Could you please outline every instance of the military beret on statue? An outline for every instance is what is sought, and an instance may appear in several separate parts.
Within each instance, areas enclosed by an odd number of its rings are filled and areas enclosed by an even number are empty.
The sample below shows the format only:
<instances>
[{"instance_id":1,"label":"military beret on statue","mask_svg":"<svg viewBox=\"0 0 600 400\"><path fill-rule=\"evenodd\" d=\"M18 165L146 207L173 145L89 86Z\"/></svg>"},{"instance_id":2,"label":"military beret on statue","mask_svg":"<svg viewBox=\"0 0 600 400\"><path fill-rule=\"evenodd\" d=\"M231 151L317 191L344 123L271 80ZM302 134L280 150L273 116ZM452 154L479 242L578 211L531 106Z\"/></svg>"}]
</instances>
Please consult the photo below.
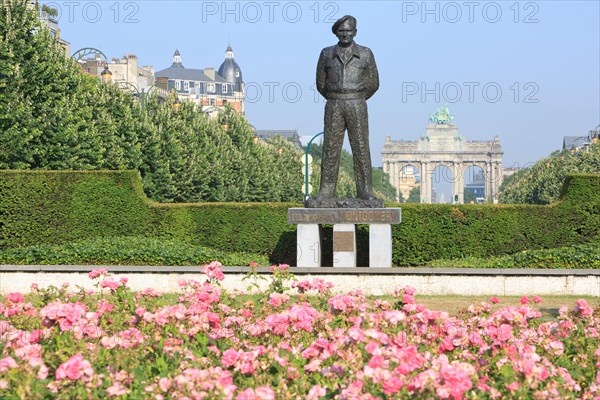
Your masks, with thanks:
<instances>
[{"instance_id":1,"label":"military beret on statue","mask_svg":"<svg viewBox=\"0 0 600 400\"><path fill-rule=\"evenodd\" d=\"M345 15L339 19L333 24L332 29L332 31L335 35L340 25L341 25L348 20L350 20L354 25L356 29L356 25L357 21L356 18L350 15Z\"/></svg>"}]
</instances>

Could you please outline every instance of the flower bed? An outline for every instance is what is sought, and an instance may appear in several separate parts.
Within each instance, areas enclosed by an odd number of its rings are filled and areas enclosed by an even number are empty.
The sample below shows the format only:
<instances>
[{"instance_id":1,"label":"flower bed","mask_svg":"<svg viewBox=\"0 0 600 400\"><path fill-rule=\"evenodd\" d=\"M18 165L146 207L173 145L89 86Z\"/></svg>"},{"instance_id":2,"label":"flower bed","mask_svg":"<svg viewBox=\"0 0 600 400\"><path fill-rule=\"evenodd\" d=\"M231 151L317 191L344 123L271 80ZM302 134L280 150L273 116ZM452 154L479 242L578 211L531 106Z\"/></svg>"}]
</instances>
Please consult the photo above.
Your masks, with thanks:
<instances>
[{"instance_id":1,"label":"flower bed","mask_svg":"<svg viewBox=\"0 0 600 400\"><path fill-rule=\"evenodd\" d=\"M180 279L181 295L162 295L151 288L141 292L129 291L126 278L111 277L105 270L95 270L88 275L97 282L98 291L68 292L66 287L41 289L33 285L33 294L12 293L0 299L0 398L94 398L115 397L164 399L168 398L209 399L364 399L406 397L455 399L468 398L594 398L600 395L600 349L599 344L600 312L591 308L585 300L578 300L571 309L563 305L556 319L543 320L530 302L541 303L540 297L523 298L520 307L509 306L496 309L497 298L471 306L455 317L418 304L413 287L397 288L390 298L366 298L360 290L332 296L330 283L318 279L297 281L284 265L272 267L269 290L256 294L223 291L218 284L224 277L216 261L202 268L207 282ZM252 272L248 275L250 287L263 277Z\"/></svg>"}]
</instances>

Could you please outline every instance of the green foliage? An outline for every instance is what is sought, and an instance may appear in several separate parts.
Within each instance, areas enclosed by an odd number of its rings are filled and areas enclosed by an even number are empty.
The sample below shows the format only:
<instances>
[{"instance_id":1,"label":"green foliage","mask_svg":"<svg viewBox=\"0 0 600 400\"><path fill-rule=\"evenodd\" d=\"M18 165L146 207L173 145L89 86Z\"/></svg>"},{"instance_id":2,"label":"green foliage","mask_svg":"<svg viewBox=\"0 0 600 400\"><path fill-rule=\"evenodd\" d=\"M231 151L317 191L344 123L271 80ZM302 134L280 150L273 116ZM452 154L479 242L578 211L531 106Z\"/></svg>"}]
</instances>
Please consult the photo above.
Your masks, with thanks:
<instances>
[{"instance_id":1,"label":"green foliage","mask_svg":"<svg viewBox=\"0 0 600 400\"><path fill-rule=\"evenodd\" d=\"M335 194L339 197L356 197L356 184L354 178L353 159L352 154L343 149L340 155L340 165L338 183ZM375 195L380 198L391 201L395 201L395 190L390 182L389 174L385 173L380 168L372 168L372 176L373 190ZM316 195L319 189L322 152L322 145L312 143L309 152L313 158L311 180L313 191L312 195Z\"/></svg>"},{"instance_id":2,"label":"green foliage","mask_svg":"<svg viewBox=\"0 0 600 400\"><path fill-rule=\"evenodd\" d=\"M460 259L466 257L484 257L508 255L527 250L546 249L595 242L600 239L600 175L574 175L568 177L564 183L561 201L550 206L520 205L442 205L402 204L402 223L393 227L393 265L421 265L437 259Z\"/></svg>"},{"instance_id":3,"label":"green foliage","mask_svg":"<svg viewBox=\"0 0 600 400\"><path fill-rule=\"evenodd\" d=\"M474 190L470 188L465 188L464 195L464 203L467 204L473 204L477 202L477 198L476 198Z\"/></svg>"},{"instance_id":4,"label":"green foliage","mask_svg":"<svg viewBox=\"0 0 600 400\"><path fill-rule=\"evenodd\" d=\"M74 61L65 57L64 51L46 27L38 19L34 11L26 8L27 0L9 0L0 3L0 72L0 92L0 141L0 168L23 169L93 169L111 168L116 169L134 168L139 157L139 146L136 136L132 131L136 117L131 96L120 92L115 86L102 86L97 79L83 74Z\"/></svg>"},{"instance_id":5,"label":"green foliage","mask_svg":"<svg viewBox=\"0 0 600 400\"><path fill-rule=\"evenodd\" d=\"M449 268L523 268L550 269L595 269L600 268L600 244L584 244L579 245L550 249L534 250L525 250L515 254L499 257L481 258L469 257L461 259L447 260L435 260L427 264L428 267Z\"/></svg>"},{"instance_id":6,"label":"green foliage","mask_svg":"<svg viewBox=\"0 0 600 400\"><path fill-rule=\"evenodd\" d=\"M111 170L138 169L142 174L145 192L153 200L164 202L235 201L298 201L302 199L301 190L302 178L300 154L290 143L279 139L267 145L253 143L254 131L242 115L228 109L214 121L193 104L185 102L178 114L172 110L173 96L165 100L154 95L146 96L144 111L131 93L124 92L115 85L105 85L96 77L85 75L74 61L66 57L62 48L38 19L34 11L26 9L26 0L7 0L0 4L0 138L0 169L93 170L107 169Z\"/></svg>"},{"instance_id":7,"label":"green foliage","mask_svg":"<svg viewBox=\"0 0 600 400\"><path fill-rule=\"evenodd\" d=\"M420 198L420 185L418 186L416 186L410 191L408 199L405 201L408 203L420 203L421 199Z\"/></svg>"},{"instance_id":8,"label":"green foliage","mask_svg":"<svg viewBox=\"0 0 600 400\"><path fill-rule=\"evenodd\" d=\"M600 173L600 143L592 143L585 149L574 154L567 151L560 152L556 151L549 156L536 162L531 168L524 169L507 178L503 183L500 189L501 193L500 202L507 204L550 204L559 198L562 186L567 174L582 173Z\"/></svg>"},{"instance_id":9,"label":"green foliage","mask_svg":"<svg viewBox=\"0 0 600 400\"><path fill-rule=\"evenodd\" d=\"M206 203L204 204L154 204L150 209L153 216L153 223L148 234L155 237L165 237L186 243L202 245L228 252L246 251L252 253L256 253L268 256L272 263L283 262L290 264L295 264L296 239L295 226L287 223L287 209L291 207L299 207L299 204L283 203Z\"/></svg>"},{"instance_id":10,"label":"green foliage","mask_svg":"<svg viewBox=\"0 0 600 400\"><path fill-rule=\"evenodd\" d=\"M258 254L240 253L230 253L162 238L151 238L136 236L129 237L108 237L76 241L61 245L51 245L45 244L21 248L0 250L0 264L71 265L202 265L207 264L218 259L226 265L247 265L251 262L257 262L263 265L269 264L267 258Z\"/></svg>"},{"instance_id":11,"label":"green foliage","mask_svg":"<svg viewBox=\"0 0 600 400\"><path fill-rule=\"evenodd\" d=\"M123 172L92 171L84 172L0 171L0 249L46 244L61 244L78 240L124 236L141 236L165 239L196 246L204 246L223 252L248 252L268 257L271 263L295 264L296 256L296 226L287 223L287 208L300 206L293 203L233 203L165 204L149 203L143 194L138 173L133 171ZM549 206L521 205L448 205L402 204L402 223L393 227L393 265L422 265L437 259L459 259L467 257L488 257L512 254L526 250L545 249L589 243L600 243L600 175L573 175L566 180L561 201ZM357 229L359 260L368 260L367 226L359 225ZM323 249L331 248L331 236L325 228Z\"/></svg>"},{"instance_id":12,"label":"green foliage","mask_svg":"<svg viewBox=\"0 0 600 400\"><path fill-rule=\"evenodd\" d=\"M49 16L54 17L55 17L59 14L58 13L57 9L44 4L43 6L42 4L42 11L46 12Z\"/></svg>"},{"instance_id":13,"label":"green foliage","mask_svg":"<svg viewBox=\"0 0 600 400\"><path fill-rule=\"evenodd\" d=\"M148 128L143 137L143 160L141 168L145 189L151 199L162 202L210 202L233 201L241 202L264 201L297 201L301 199L302 169L299 152L290 142L276 138L269 143L254 143L254 131L242 115L229 109L214 121L190 103L184 103L176 115L170 108L161 106L157 98L149 98L146 108L148 115L145 121Z\"/></svg>"},{"instance_id":14,"label":"green foliage","mask_svg":"<svg viewBox=\"0 0 600 400\"><path fill-rule=\"evenodd\" d=\"M142 234L149 222L150 214L137 171L126 171L114 172L106 171L72 172L0 171L0 248L63 243L81 239Z\"/></svg>"}]
</instances>

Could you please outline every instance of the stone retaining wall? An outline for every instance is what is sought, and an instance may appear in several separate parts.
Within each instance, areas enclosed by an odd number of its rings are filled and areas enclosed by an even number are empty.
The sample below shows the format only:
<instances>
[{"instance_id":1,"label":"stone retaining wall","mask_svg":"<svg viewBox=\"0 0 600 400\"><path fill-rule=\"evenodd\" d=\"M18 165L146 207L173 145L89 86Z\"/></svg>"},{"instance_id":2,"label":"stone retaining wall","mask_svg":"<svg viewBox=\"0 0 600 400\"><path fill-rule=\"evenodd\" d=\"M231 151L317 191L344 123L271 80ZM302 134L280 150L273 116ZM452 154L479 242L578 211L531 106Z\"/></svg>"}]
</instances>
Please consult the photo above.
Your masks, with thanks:
<instances>
[{"instance_id":1,"label":"stone retaining wall","mask_svg":"<svg viewBox=\"0 0 600 400\"><path fill-rule=\"evenodd\" d=\"M405 268L382 269L370 268L325 268L316 269L312 268L290 268L290 271L300 279L318 277L334 283L334 292L344 292L361 288L366 294L377 295L388 294L397 286L415 286L419 295L495 295L499 296L546 295L600 296L600 271L596 270L471 269ZM106 268L115 276L128 278L128 286L135 290L141 290L150 287L162 292L176 292L180 290L177 283L179 277L204 281L206 277L199 272L200 267L192 267L70 266L19 266L5 265L0 267L0 295L12 292L29 292L32 283L36 283L42 288L51 285L59 286L67 282L73 290L77 285L94 290L93 281L88 278L87 273L93 269ZM224 289L246 291L250 281L242 281L250 267L223 267L226 279L221 283ZM259 268L258 273L269 274L268 268ZM265 281L259 281L265 286Z\"/></svg>"}]
</instances>

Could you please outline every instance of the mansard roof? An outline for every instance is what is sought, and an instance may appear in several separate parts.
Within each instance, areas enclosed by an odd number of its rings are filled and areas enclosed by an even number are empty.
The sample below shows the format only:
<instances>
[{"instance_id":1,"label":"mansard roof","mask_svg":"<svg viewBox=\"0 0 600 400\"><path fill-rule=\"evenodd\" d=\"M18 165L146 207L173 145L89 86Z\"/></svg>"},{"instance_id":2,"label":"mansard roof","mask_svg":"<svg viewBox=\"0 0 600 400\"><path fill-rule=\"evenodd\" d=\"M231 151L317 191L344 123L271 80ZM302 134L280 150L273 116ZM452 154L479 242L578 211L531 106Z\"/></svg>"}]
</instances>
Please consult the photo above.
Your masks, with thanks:
<instances>
[{"instance_id":1,"label":"mansard roof","mask_svg":"<svg viewBox=\"0 0 600 400\"><path fill-rule=\"evenodd\" d=\"M175 67L171 66L171 67L155 72L155 78L166 77L170 79L177 80L199 81L206 82L229 83L225 79L215 72L215 79L212 79L204 74L204 69L195 69L180 67Z\"/></svg>"}]
</instances>

